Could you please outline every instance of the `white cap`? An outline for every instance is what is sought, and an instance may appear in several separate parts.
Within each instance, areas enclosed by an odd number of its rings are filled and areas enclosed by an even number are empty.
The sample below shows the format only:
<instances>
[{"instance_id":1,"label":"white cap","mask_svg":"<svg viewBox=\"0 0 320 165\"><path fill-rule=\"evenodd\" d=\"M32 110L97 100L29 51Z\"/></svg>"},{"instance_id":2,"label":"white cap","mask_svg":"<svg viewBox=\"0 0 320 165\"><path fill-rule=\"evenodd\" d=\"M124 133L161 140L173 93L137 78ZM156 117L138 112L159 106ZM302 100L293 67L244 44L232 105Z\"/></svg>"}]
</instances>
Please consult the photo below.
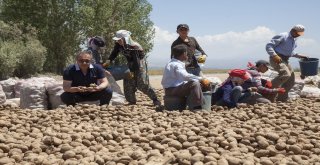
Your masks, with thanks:
<instances>
[{"instance_id":1,"label":"white cap","mask_svg":"<svg viewBox=\"0 0 320 165\"><path fill-rule=\"evenodd\" d=\"M128 43L129 38L131 34L131 32L126 30L118 30L116 33L115 37L111 38L116 41L117 41L121 39L121 38L125 38L126 42Z\"/></svg>"},{"instance_id":2,"label":"white cap","mask_svg":"<svg viewBox=\"0 0 320 165\"><path fill-rule=\"evenodd\" d=\"M295 30L299 35L303 35L305 28L303 25L299 24L294 26L293 25L292 30Z\"/></svg>"}]
</instances>

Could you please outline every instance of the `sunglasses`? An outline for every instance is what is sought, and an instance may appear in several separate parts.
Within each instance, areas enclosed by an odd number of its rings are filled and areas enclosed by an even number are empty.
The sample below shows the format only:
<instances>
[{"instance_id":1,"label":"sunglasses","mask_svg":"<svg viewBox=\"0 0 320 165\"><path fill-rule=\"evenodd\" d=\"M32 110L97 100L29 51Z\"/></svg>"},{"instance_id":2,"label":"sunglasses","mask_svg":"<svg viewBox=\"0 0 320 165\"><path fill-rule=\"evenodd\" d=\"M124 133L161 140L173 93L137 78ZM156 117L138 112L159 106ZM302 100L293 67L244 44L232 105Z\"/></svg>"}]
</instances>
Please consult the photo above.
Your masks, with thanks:
<instances>
[{"instance_id":1,"label":"sunglasses","mask_svg":"<svg viewBox=\"0 0 320 165\"><path fill-rule=\"evenodd\" d=\"M85 63L89 64L87 63L91 63L91 60L85 59L79 59L78 62L83 64Z\"/></svg>"}]
</instances>

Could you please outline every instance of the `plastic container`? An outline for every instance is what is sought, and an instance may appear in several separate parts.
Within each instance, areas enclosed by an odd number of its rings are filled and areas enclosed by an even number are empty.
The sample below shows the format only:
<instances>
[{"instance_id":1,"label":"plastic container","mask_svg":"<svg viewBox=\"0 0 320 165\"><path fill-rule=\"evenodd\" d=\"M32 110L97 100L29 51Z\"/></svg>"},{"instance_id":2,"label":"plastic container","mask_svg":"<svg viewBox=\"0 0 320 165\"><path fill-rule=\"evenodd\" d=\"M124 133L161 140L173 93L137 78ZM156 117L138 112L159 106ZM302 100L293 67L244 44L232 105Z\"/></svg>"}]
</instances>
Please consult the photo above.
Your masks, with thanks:
<instances>
[{"instance_id":1,"label":"plastic container","mask_svg":"<svg viewBox=\"0 0 320 165\"><path fill-rule=\"evenodd\" d=\"M203 92L203 95L205 102L202 106L201 104L203 110L211 111L211 104L212 92L210 91L205 91L207 92ZM192 108L196 106L194 105L192 105L189 100L190 100L190 96L187 100L188 109L191 110L195 110Z\"/></svg>"},{"instance_id":2,"label":"plastic container","mask_svg":"<svg viewBox=\"0 0 320 165\"><path fill-rule=\"evenodd\" d=\"M318 69L319 59L317 58L304 58L299 60L301 75L306 76L314 76L318 74Z\"/></svg>"},{"instance_id":3,"label":"plastic container","mask_svg":"<svg viewBox=\"0 0 320 165\"><path fill-rule=\"evenodd\" d=\"M208 111L211 111L211 101L212 95L211 91L207 91L209 92L203 92L203 95L205 100L205 104L203 106L202 104L202 109L204 109Z\"/></svg>"},{"instance_id":4,"label":"plastic container","mask_svg":"<svg viewBox=\"0 0 320 165\"><path fill-rule=\"evenodd\" d=\"M164 98L164 106L166 110L185 110L186 108L186 98L184 97L167 96L166 96L162 97Z\"/></svg>"}]
</instances>

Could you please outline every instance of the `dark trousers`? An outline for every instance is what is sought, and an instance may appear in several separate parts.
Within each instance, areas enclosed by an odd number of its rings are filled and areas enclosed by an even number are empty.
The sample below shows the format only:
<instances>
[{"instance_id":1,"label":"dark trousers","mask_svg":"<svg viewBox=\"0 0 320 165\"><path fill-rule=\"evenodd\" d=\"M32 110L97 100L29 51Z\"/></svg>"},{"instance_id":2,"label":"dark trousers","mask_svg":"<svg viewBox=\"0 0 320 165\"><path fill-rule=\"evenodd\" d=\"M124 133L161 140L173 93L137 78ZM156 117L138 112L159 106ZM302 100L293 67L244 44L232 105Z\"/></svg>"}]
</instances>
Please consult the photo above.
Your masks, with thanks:
<instances>
[{"instance_id":1,"label":"dark trousers","mask_svg":"<svg viewBox=\"0 0 320 165\"><path fill-rule=\"evenodd\" d=\"M124 93L126 100L130 103L131 103L135 104L137 100L135 94L137 90L139 90L145 94L152 100L158 100L157 97L155 90L149 85L149 81L147 78L146 72L142 71L135 71L134 73L134 77L131 79L124 79L123 81Z\"/></svg>"},{"instance_id":2,"label":"dark trousers","mask_svg":"<svg viewBox=\"0 0 320 165\"><path fill-rule=\"evenodd\" d=\"M72 105L74 106L77 103L85 101L93 101L100 100L100 105L110 104L109 103L112 97L112 89L109 87L105 89L97 92L92 92L78 93L74 93L66 92L62 93L60 97L63 103L65 103L67 106Z\"/></svg>"},{"instance_id":3,"label":"dark trousers","mask_svg":"<svg viewBox=\"0 0 320 165\"><path fill-rule=\"evenodd\" d=\"M190 97L190 104L193 105L195 106L193 107L189 107L192 108L203 105L204 103L204 99L203 94L200 83L195 81L189 81L187 83L176 87L166 88L165 91L165 95L168 96L186 97Z\"/></svg>"},{"instance_id":4,"label":"dark trousers","mask_svg":"<svg viewBox=\"0 0 320 165\"><path fill-rule=\"evenodd\" d=\"M249 92L244 92L242 87L240 86L235 86L232 90L230 94L230 100L235 103L237 104L238 103L245 103L246 99L248 99L251 95L251 93ZM226 106L231 107L231 105L227 105L229 104L223 100L225 99L221 98L216 102L216 105L222 106Z\"/></svg>"}]
</instances>

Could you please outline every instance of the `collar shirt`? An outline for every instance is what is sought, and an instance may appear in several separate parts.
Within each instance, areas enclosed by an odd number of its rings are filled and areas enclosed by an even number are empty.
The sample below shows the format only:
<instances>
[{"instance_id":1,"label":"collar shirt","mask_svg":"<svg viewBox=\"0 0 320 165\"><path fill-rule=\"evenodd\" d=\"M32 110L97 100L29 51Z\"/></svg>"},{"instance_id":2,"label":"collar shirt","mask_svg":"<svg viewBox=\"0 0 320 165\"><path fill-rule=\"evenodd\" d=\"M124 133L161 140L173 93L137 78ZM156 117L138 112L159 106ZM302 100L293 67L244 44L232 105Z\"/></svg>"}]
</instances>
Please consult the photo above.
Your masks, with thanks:
<instances>
[{"instance_id":1,"label":"collar shirt","mask_svg":"<svg viewBox=\"0 0 320 165\"><path fill-rule=\"evenodd\" d=\"M294 50L297 46L296 43L296 39L288 32L284 32L286 33L282 33L273 37L270 42L266 45L266 50L267 52L270 56L278 54L282 54L281 55L290 57L297 54Z\"/></svg>"},{"instance_id":2,"label":"collar shirt","mask_svg":"<svg viewBox=\"0 0 320 165\"><path fill-rule=\"evenodd\" d=\"M89 86L93 83L98 84L98 79L101 79L105 77L105 71L100 65L96 64L90 64L88 71L86 75L83 74L78 64L72 64L64 70L63 76L63 80L72 81L71 87L80 86Z\"/></svg>"},{"instance_id":3,"label":"collar shirt","mask_svg":"<svg viewBox=\"0 0 320 165\"><path fill-rule=\"evenodd\" d=\"M170 62L165 66L163 77L161 83L164 89L165 88L176 87L181 85L189 81L198 81L202 79L203 78L194 75L187 72L185 68L185 63L181 61L174 58L172 58Z\"/></svg>"}]
</instances>

